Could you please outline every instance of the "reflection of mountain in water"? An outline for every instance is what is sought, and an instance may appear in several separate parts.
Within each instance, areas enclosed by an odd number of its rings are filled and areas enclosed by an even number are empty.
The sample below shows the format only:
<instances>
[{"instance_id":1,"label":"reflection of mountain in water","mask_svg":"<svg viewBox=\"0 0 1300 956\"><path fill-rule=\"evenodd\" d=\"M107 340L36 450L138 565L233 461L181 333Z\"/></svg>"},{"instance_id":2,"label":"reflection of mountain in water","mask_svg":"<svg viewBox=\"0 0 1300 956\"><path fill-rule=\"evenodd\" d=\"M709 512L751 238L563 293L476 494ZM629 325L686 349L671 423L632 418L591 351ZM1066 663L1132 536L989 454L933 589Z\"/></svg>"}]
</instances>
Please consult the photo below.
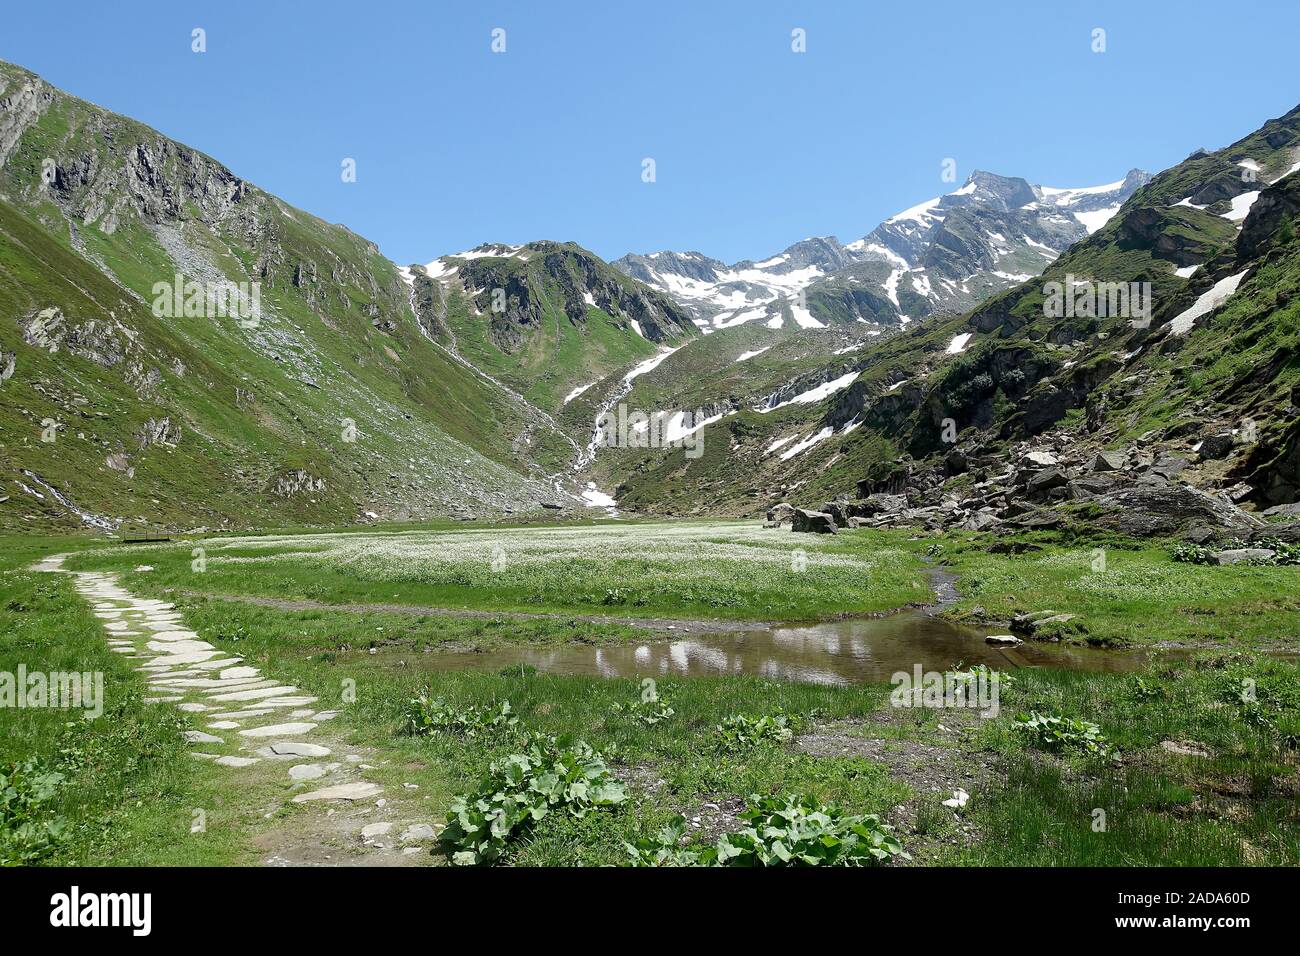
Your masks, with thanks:
<instances>
[{"instance_id":1,"label":"reflection of mountain in water","mask_svg":"<svg viewBox=\"0 0 1300 956\"><path fill-rule=\"evenodd\" d=\"M437 651L416 658L417 665L432 670L494 670L512 664L528 664L546 672L614 678L751 674L773 679L837 685L887 681L898 671L911 672L918 663L923 670L943 671L960 662L1006 669L1028 666L1046 666L1095 671L1123 671L1138 668L1146 658L1141 652L1121 652L1029 644L1016 648L995 648L983 642L984 634L914 610L881 618L853 619L796 627L787 627L615 646L567 645L550 649L519 645L470 654Z\"/></svg>"}]
</instances>

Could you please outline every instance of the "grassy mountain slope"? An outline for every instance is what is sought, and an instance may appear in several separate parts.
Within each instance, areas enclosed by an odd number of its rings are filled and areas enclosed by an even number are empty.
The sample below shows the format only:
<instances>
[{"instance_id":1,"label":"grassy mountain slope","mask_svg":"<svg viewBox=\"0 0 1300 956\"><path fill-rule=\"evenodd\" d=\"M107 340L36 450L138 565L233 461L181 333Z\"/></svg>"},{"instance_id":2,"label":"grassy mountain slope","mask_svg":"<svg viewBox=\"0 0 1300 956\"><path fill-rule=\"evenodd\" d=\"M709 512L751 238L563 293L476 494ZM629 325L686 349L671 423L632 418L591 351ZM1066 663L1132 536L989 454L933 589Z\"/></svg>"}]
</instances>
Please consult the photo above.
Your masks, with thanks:
<instances>
[{"instance_id":1,"label":"grassy mountain slope","mask_svg":"<svg viewBox=\"0 0 1300 956\"><path fill-rule=\"evenodd\" d=\"M568 465L574 446L544 414L466 365L424 332L411 309L411 290L373 245L344 229L297 211L245 182L213 160L140 125L62 93L22 69L0 63L0 373L0 456L6 476L0 522L9 527L37 520L82 523L54 492L88 514L181 527L351 520L367 510L386 517L527 508L556 495L546 477ZM156 285L178 274L209 289L236 282L260 284L261 314L252 328L230 315L155 315Z\"/></svg>"}]
</instances>

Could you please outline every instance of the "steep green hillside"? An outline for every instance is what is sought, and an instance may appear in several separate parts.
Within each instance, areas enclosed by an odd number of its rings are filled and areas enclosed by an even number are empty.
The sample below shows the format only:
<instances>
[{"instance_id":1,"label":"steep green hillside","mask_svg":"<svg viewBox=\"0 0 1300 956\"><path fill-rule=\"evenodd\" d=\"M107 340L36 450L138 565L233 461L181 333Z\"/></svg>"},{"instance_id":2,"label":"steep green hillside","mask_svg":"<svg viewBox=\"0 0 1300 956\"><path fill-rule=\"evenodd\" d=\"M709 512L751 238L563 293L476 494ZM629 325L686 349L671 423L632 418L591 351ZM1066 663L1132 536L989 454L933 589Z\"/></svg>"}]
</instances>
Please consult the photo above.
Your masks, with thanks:
<instances>
[{"instance_id":1,"label":"steep green hillside","mask_svg":"<svg viewBox=\"0 0 1300 956\"><path fill-rule=\"evenodd\" d=\"M78 526L99 515L108 527L123 519L177 527L349 521L370 512L384 518L536 508L541 500L561 500L548 477L568 467L576 448L544 413L489 379L426 334L411 309L411 289L373 245L340 226L324 223L258 190L215 161L140 125L62 93L20 68L0 63L0 464L5 473L0 527L50 521ZM177 274L185 294L198 285L197 309L170 309ZM243 300L210 297L242 282Z\"/></svg>"}]
</instances>

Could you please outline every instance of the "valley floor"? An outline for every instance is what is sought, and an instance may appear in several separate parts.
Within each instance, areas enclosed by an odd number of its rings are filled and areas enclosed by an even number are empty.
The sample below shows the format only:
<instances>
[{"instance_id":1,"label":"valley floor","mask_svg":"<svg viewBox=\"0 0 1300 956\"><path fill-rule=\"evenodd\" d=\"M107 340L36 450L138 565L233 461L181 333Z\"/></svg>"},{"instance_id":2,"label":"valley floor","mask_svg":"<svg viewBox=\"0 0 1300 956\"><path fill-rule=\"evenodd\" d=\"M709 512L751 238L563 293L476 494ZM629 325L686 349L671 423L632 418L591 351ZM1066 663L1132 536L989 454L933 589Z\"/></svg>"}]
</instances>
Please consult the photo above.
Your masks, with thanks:
<instances>
[{"instance_id":1,"label":"valley floor","mask_svg":"<svg viewBox=\"0 0 1300 956\"><path fill-rule=\"evenodd\" d=\"M745 846L758 799L793 794L856 816L896 865L1250 865L1300 863L1300 567L1201 566L1172 561L1164 544L850 531L829 538L758 527L754 522L609 523L586 526L275 534L125 546L74 539L6 539L0 561L0 672L99 671L105 675L105 716L87 721L53 709L0 709L0 768L15 795L0 807L0 860L49 864L444 864L452 857L429 840L434 831L457 840L456 850L519 865L616 865L651 859L689 863L680 847ZM215 729L212 711L145 702L159 693L146 682L147 652L107 633L71 575L32 571L34 562L59 552L66 570L102 574L137 600L175 603L184 628L272 685L314 698L313 711L338 711L308 736L331 755L226 766L190 755L200 749L253 759L268 741L240 735L271 718L234 716ZM893 707L886 679L857 680L843 659L907 659L927 669L967 672L974 661L1003 661L995 715L963 707ZM956 572L957 602L940 613L958 623L903 629L885 611L933 603L931 572L939 564ZM488 835L480 819L520 775L534 784L517 806L550 811ZM294 803L326 782L371 781L383 794ZM983 638L1015 626L1027 644L992 658ZM186 744L184 730L222 737L223 744ZM842 620L850 630L808 630L809 622ZM680 816L682 838L658 838ZM204 701L216 691L193 689L183 699ZM879 843L885 826L902 847Z\"/></svg>"}]
</instances>

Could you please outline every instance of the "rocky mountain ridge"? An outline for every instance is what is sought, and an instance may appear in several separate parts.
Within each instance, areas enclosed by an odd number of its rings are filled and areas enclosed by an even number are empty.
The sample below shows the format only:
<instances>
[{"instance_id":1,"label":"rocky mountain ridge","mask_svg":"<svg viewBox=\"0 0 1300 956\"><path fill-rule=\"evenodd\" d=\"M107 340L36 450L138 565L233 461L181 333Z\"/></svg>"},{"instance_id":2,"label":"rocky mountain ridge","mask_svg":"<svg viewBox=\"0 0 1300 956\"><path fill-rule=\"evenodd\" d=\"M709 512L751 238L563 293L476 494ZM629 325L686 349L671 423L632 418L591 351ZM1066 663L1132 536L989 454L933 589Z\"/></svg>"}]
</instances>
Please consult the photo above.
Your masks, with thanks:
<instances>
[{"instance_id":1,"label":"rocky mountain ridge","mask_svg":"<svg viewBox=\"0 0 1300 956\"><path fill-rule=\"evenodd\" d=\"M1102 186L1066 189L1030 185L1026 180L977 170L956 190L900 212L855 241L843 245L834 237L808 238L767 259L726 264L697 252L632 253L612 263L627 274L675 298L706 332L754 321L778 329L788 321L801 328L858 322L895 327L937 312L958 312L1039 272L1074 242L1097 230L1150 175L1133 169L1122 180Z\"/></svg>"}]
</instances>

